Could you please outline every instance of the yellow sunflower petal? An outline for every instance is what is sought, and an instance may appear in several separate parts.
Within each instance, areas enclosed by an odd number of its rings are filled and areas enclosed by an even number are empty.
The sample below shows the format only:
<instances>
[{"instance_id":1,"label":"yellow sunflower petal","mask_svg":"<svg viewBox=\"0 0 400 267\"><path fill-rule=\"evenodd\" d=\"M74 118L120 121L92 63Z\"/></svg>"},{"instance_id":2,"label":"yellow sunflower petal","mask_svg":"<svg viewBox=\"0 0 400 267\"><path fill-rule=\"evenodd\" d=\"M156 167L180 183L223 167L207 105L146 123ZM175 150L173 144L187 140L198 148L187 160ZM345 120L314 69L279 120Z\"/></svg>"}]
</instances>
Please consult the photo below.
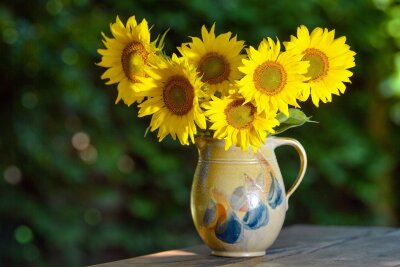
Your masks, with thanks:
<instances>
[{"instance_id":1,"label":"yellow sunflower petal","mask_svg":"<svg viewBox=\"0 0 400 267\"><path fill-rule=\"evenodd\" d=\"M230 85L240 78L242 74L236 69L242 64L241 62L244 57L240 53L244 45L244 41L237 41L236 37L232 38L230 32L221 34L217 36L215 34L215 22L209 32L204 25L201 30L201 39L197 37L192 37L192 42L183 44L178 49L182 56L187 59L189 63L193 65L200 74L202 80L205 84L205 89L208 95L212 95L217 91L224 95L228 94Z\"/></svg>"},{"instance_id":2,"label":"yellow sunflower petal","mask_svg":"<svg viewBox=\"0 0 400 267\"><path fill-rule=\"evenodd\" d=\"M150 125L152 131L159 129L158 136L160 141L168 135L174 139L178 138L180 143L187 146L190 142L194 143L194 136L197 132L197 128L206 129L206 121L198 102L198 96L201 95L202 84L198 77L195 69L190 66L186 60L173 55L170 61L162 58L147 72L149 77L142 79L142 85L138 91L145 92L148 97L144 102L139 105L139 117L144 116L151 115L152 119Z\"/></svg>"},{"instance_id":3,"label":"yellow sunflower petal","mask_svg":"<svg viewBox=\"0 0 400 267\"><path fill-rule=\"evenodd\" d=\"M332 94L337 95L345 91L344 81L350 83L350 78L353 73L347 69L355 66L354 58L355 54L346 43L346 39L344 36L334 39L335 31L329 31L328 29L316 28L309 34L308 29L304 26L300 26L297 31L297 37L291 38L291 41L286 43L287 50L302 56L302 60L311 63L306 74L310 79L307 82L309 90L303 90L301 100L304 101L311 95L311 99L315 106L318 106L320 100L324 103L332 101Z\"/></svg>"},{"instance_id":4,"label":"yellow sunflower petal","mask_svg":"<svg viewBox=\"0 0 400 267\"><path fill-rule=\"evenodd\" d=\"M245 103L255 101L259 114L265 110L278 110L286 114L288 113L288 105L298 106L296 99L301 99L304 94L301 94L304 90L303 84L306 79L303 75L305 74L309 63L302 61L300 56L290 52L281 52L280 41L274 42L270 37L262 41L257 50L251 47L248 50L248 59L243 60L244 66L238 69L245 75L238 83L239 92L245 99Z\"/></svg>"},{"instance_id":5,"label":"yellow sunflower petal","mask_svg":"<svg viewBox=\"0 0 400 267\"><path fill-rule=\"evenodd\" d=\"M118 83L117 89L119 93L116 102L117 103L121 100L128 105L130 105L135 102L140 102L144 97L136 94L138 85L140 84L140 78L145 76L144 69L149 62L149 59L156 57L155 52L157 50L150 45L150 34L146 19L138 24L134 16L129 18L125 26L117 15L116 21L110 25L110 28L113 38L108 37L102 33L103 37L103 42L106 48L97 50L102 57L98 65L107 69L100 78L109 80L105 84L111 84Z\"/></svg>"},{"instance_id":6,"label":"yellow sunflower petal","mask_svg":"<svg viewBox=\"0 0 400 267\"><path fill-rule=\"evenodd\" d=\"M267 117L265 112L257 113L256 107L251 103L245 103L245 99L237 94L222 99L215 97L206 105L202 106L206 109L205 114L211 123L210 129L215 130L214 134L214 138L225 140L225 149L227 150L232 145L237 146L246 151L251 147L256 151L265 140L268 129L270 130L278 124L278 122L275 118L276 113L270 113L270 117Z\"/></svg>"}]
</instances>

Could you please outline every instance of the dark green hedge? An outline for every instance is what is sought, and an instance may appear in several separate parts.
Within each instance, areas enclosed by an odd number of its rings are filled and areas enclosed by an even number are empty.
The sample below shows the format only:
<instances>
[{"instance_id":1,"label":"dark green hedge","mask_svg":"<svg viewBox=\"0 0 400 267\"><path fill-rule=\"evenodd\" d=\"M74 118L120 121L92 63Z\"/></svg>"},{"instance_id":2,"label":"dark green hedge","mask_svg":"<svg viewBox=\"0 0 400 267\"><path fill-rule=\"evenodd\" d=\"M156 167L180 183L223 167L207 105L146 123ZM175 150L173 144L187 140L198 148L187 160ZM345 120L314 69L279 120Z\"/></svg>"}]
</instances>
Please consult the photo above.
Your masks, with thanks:
<instances>
[{"instance_id":1,"label":"dark green hedge","mask_svg":"<svg viewBox=\"0 0 400 267\"><path fill-rule=\"evenodd\" d=\"M311 28L318 26L336 29L337 36L346 35L349 43L357 53L353 81L344 95L317 109L308 103L303 110L320 124L308 124L284 134L298 139L308 151L309 167L303 183L291 199L286 224L303 223L343 225L400 225L399 173L400 143L400 55L400 6L385 0L354 0L260 1L256 0L128 1L57 0L17 1L9 0L0 2L0 71L1 75L0 104L0 258L1 266L76 266L120 259L161 250L176 248L200 243L191 221L189 206L190 187L197 156L194 146L183 147L169 139L159 144L153 134L143 138L149 119L137 119L137 108L114 104L117 87L104 85L99 77L104 70L94 64L101 59L95 50L102 47L100 31L110 35L109 25L118 14L124 21L131 15L147 19L153 27L152 34L161 33L170 28L166 43L167 53L176 52L175 47L199 34L201 26L216 22L218 34L230 30L249 45L256 45L263 37L272 36L286 41L301 23ZM297 156L291 149L278 149L278 158L288 158L281 167L289 185L298 168ZM82 152L74 147L87 147Z\"/></svg>"}]
</instances>

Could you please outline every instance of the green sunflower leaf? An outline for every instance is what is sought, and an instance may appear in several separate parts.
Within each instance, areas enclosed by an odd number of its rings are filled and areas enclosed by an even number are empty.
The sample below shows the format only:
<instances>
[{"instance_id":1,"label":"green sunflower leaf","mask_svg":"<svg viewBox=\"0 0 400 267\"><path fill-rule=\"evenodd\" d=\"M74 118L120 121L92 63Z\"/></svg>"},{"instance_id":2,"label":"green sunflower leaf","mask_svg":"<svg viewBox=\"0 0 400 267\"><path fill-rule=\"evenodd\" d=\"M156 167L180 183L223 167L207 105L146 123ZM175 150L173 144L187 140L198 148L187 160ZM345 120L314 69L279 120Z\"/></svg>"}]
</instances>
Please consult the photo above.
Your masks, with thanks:
<instances>
[{"instance_id":1,"label":"green sunflower leaf","mask_svg":"<svg viewBox=\"0 0 400 267\"><path fill-rule=\"evenodd\" d=\"M312 117L307 117L301 109L290 108L289 111L289 116L287 116L282 113L278 113L276 117L280 123L280 125L275 128L275 134L278 134L283 132L291 128L300 126L307 122L311 122L318 123L309 119Z\"/></svg>"},{"instance_id":2,"label":"green sunflower leaf","mask_svg":"<svg viewBox=\"0 0 400 267\"><path fill-rule=\"evenodd\" d=\"M169 28L160 36L159 34L156 39L152 42L151 43L152 46L157 48L162 54L163 51L165 38L170 29Z\"/></svg>"},{"instance_id":3,"label":"green sunflower leaf","mask_svg":"<svg viewBox=\"0 0 400 267\"><path fill-rule=\"evenodd\" d=\"M148 126L145 131L144 136L144 138L146 138L150 130L151 126Z\"/></svg>"}]
</instances>

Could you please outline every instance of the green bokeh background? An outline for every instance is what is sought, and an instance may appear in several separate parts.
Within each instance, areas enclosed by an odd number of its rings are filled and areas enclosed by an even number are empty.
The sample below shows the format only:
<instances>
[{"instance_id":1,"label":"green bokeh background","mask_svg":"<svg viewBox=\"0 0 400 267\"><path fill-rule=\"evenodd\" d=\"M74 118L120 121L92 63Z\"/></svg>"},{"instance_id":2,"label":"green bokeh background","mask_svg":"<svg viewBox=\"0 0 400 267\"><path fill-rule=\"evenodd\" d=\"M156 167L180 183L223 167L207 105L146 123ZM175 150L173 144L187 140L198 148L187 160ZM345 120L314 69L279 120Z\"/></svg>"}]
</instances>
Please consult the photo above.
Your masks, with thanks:
<instances>
[{"instance_id":1,"label":"green bokeh background","mask_svg":"<svg viewBox=\"0 0 400 267\"><path fill-rule=\"evenodd\" d=\"M308 124L283 134L297 139L305 146L309 159L309 167L303 182L291 200L285 224L304 223L330 225L375 225L400 226L400 126L400 3L388 0L354 0L260 1L256 0L130 1L56 0L16 1L7 0L0 3L0 72L1 78L0 101L0 266L80 266L131 257L156 251L183 247L201 243L192 224L189 205L190 186L197 158L195 146L183 147L169 138L158 144L154 133L143 139L149 118L137 119L137 108L114 103L117 92L115 86L106 86L99 78L104 70L94 64L101 59L95 50L102 48L101 31L110 36L109 25L118 14L124 22L132 14L140 20L146 18L153 27L152 37L170 28L165 45L167 53L177 52L175 47L189 40L188 36L199 36L201 25L211 26L215 21L217 33L231 31L248 45L256 46L266 36L287 40L302 23L311 29L318 26L336 29L336 36L346 35L348 43L357 54L352 82L344 95L317 109L308 102L303 105L304 111L320 124ZM289 148L280 148L277 152L286 183L292 183L298 168L297 154ZM71 143L77 141L84 150L78 150Z\"/></svg>"}]
</instances>

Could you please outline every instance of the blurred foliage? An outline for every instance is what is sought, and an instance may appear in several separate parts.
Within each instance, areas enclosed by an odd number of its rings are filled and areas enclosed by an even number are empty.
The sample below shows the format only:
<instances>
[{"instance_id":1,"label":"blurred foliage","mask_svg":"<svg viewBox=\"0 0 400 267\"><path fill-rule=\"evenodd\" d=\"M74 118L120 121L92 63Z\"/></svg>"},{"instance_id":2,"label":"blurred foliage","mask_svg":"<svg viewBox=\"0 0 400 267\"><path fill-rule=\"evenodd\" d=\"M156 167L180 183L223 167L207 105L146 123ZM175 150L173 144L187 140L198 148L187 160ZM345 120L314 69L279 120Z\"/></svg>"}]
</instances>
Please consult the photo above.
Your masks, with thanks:
<instances>
[{"instance_id":1,"label":"blurred foliage","mask_svg":"<svg viewBox=\"0 0 400 267\"><path fill-rule=\"evenodd\" d=\"M34 1L8 0L0 2L0 71L1 75L0 106L1 133L0 138L0 266L76 266L120 259L161 250L176 248L200 243L190 218L189 199L191 182L197 158L195 147L183 147L169 139L159 144L153 134L143 138L149 120L136 118L137 108L114 104L117 87L104 85L100 78L103 69L94 64L101 59L95 50L102 47L100 31L110 35L109 25L118 14L124 21L131 15L149 20L154 37L170 28L166 41L167 53L177 52L175 47L189 40L188 36L198 36L202 25L216 24L218 34L230 30L249 45L257 45L264 36L278 37L283 42L302 24L312 28L319 26L336 29L336 36L346 35L351 46L357 53L353 81L348 87L346 94L319 108L306 104L303 110L320 124L308 124L284 133L299 140L308 152L309 166L305 179L290 202L286 224L298 223L368 225L400 225L400 201L399 186L400 160L400 4L389 0L339 0L275 1L241 0L145 1L39 0ZM277 153L287 185L292 182L298 167L297 155L289 148L280 148Z\"/></svg>"}]
</instances>

